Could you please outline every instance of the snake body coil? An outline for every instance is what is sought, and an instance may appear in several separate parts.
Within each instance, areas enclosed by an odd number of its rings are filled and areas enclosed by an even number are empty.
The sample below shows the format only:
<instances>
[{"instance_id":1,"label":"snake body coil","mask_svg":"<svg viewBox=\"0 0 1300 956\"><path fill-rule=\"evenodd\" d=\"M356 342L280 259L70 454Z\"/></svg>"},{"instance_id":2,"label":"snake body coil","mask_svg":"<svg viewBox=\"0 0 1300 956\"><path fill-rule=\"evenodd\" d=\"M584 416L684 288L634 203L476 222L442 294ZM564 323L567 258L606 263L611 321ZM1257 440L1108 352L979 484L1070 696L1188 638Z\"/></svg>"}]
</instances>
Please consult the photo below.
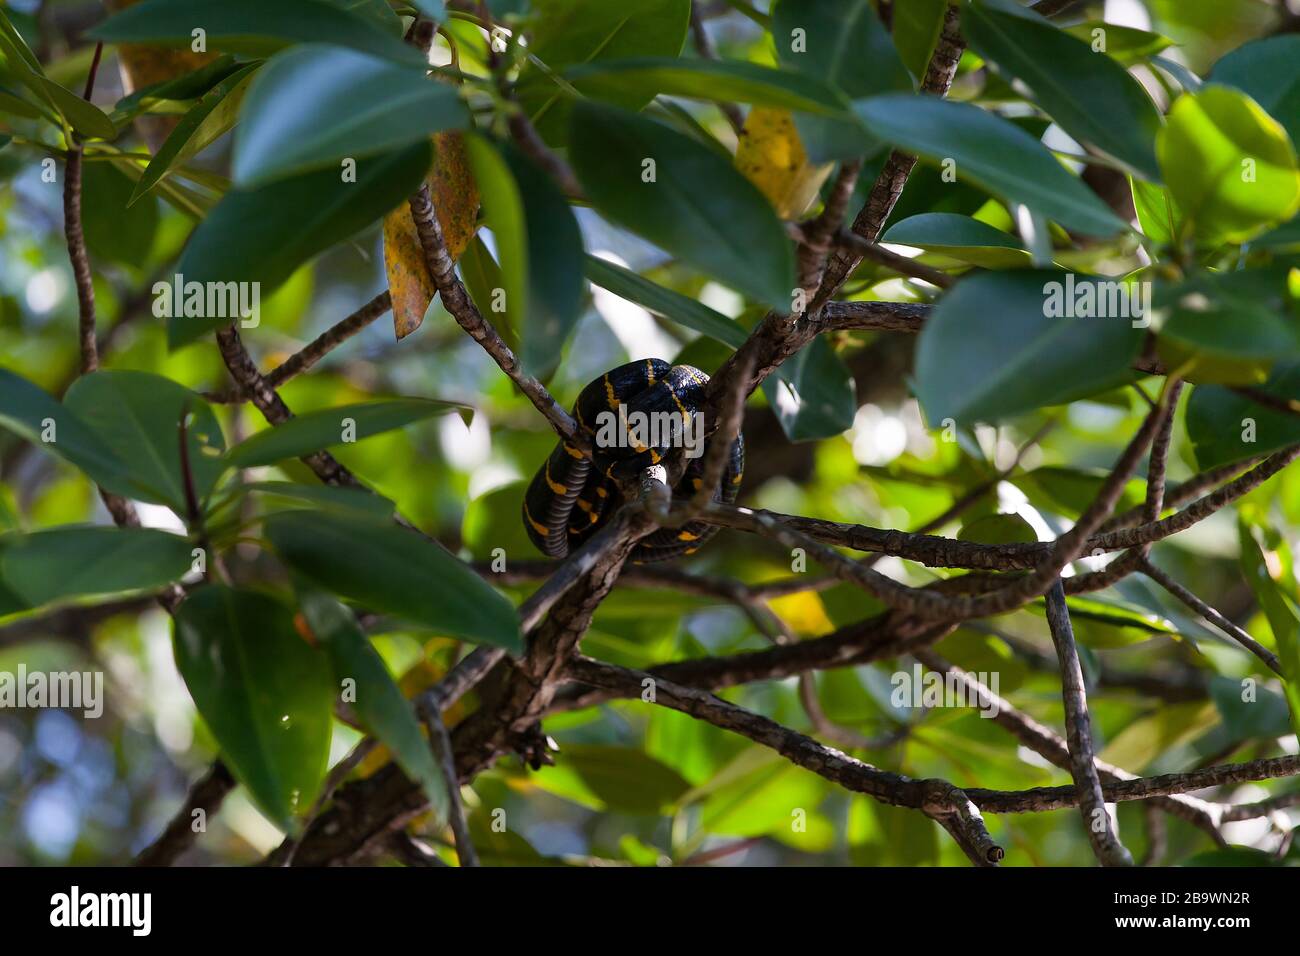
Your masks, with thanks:
<instances>
[{"instance_id":1,"label":"snake body coil","mask_svg":"<svg viewBox=\"0 0 1300 956\"><path fill-rule=\"evenodd\" d=\"M592 441L591 460L562 440L533 478L525 496L522 516L529 537L544 554L561 559L588 540L624 502L618 484L665 459L674 449L668 441L640 444L625 425L654 415L686 422L701 411L708 375L689 365L673 365L658 359L644 359L618 367L585 386L574 405L574 419ZM679 528L662 528L639 541L630 558L636 563L670 560L693 552L717 532L717 527L696 521ZM738 435L730 450L726 468L712 499L734 503L744 471L744 438ZM700 486L710 438L699 455L690 459L673 496L691 497ZM602 442L614 420L602 416L620 414L620 406L626 417L616 418L623 442Z\"/></svg>"}]
</instances>

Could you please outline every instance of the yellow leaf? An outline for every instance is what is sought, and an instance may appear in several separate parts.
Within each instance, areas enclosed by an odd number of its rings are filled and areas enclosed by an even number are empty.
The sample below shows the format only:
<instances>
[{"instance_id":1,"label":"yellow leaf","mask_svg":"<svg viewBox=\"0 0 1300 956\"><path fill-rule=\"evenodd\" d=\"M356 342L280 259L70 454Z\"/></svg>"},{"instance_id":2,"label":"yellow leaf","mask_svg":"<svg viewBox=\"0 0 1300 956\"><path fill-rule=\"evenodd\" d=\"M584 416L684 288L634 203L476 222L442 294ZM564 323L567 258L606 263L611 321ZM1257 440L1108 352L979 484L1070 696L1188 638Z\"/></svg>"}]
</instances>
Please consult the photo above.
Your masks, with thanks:
<instances>
[{"instance_id":1,"label":"yellow leaf","mask_svg":"<svg viewBox=\"0 0 1300 956\"><path fill-rule=\"evenodd\" d=\"M735 161L737 167L767 198L782 219L793 219L802 215L814 201L833 164L815 166L809 163L790 110L756 106L750 110L739 138Z\"/></svg>"},{"instance_id":2,"label":"yellow leaf","mask_svg":"<svg viewBox=\"0 0 1300 956\"><path fill-rule=\"evenodd\" d=\"M836 628L827 615L822 600L816 592L806 591L768 600L768 607L798 635L810 637L821 636L833 632Z\"/></svg>"},{"instance_id":3,"label":"yellow leaf","mask_svg":"<svg viewBox=\"0 0 1300 956\"><path fill-rule=\"evenodd\" d=\"M394 330L397 338L402 339L419 327L429 306L436 294L436 287L426 265L416 228L407 205L403 204L386 216L383 223L385 265L393 307ZM434 164L425 182L430 190L446 244L453 261L457 261L475 234L479 198L476 184L469 167L462 134L458 130L434 134Z\"/></svg>"}]
</instances>

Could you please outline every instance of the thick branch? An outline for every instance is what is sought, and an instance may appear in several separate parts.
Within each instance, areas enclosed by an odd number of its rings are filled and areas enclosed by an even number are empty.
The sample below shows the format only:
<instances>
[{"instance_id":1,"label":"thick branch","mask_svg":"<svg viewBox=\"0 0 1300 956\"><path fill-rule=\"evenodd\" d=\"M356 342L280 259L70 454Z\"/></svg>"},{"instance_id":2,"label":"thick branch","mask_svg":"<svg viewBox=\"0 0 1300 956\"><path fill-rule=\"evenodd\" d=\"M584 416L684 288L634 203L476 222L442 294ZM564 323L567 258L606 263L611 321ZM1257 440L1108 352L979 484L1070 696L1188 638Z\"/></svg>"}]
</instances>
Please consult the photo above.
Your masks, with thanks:
<instances>
[{"instance_id":1,"label":"thick branch","mask_svg":"<svg viewBox=\"0 0 1300 956\"><path fill-rule=\"evenodd\" d=\"M746 737L777 752L795 764L855 792L866 794L885 804L919 809L948 829L975 865L994 865L1003 858L1003 850L991 839L978 811L960 790L942 779L917 780L871 766L756 714L709 694L649 674L581 657L571 663L568 675L575 680L626 695L640 694L647 685L653 692L653 702L687 714Z\"/></svg>"},{"instance_id":2,"label":"thick branch","mask_svg":"<svg viewBox=\"0 0 1300 956\"><path fill-rule=\"evenodd\" d=\"M1072 758L1067 741L1058 734L1017 709L1008 701L995 693L969 673L952 665L933 651L921 650L912 654L931 670L955 677L975 699L966 702L993 716L989 719L1006 730L1027 748L1062 769L1071 770ZM1220 845L1226 843L1217 827L1221 818L1218 807L1191 796L1178 795L1152 798L1158 807L1203 829ZM1096 758L1093 762L1102 781L1133 780L1137 776Z\"/></svg>"}]
</instances>

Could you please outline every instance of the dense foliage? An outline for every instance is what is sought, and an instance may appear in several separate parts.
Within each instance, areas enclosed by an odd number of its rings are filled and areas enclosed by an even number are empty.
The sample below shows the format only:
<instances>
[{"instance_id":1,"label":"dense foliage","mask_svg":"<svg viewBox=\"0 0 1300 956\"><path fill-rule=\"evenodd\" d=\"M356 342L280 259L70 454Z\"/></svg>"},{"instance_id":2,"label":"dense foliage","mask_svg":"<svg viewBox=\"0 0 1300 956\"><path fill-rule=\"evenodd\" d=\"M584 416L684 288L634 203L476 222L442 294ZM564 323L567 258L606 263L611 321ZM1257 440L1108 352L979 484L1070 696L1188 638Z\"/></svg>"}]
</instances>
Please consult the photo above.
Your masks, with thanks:
<instances>
[{"instance_id":1,"label":"dense foliage","mask_svg":"<svg viewBox=\"0 0 1300 956\"><path fill-rule=\"evenodd\" d=\"M1290 837L1300 766L1300 588L1292 555L1300 520L1300 276L1300 22L1284 3L1261 0L962 0L446 0L10 0L0 18L0 862L401 862L882 864L1296 863ZM705 494L670 496L657 471L621 483L622 508L563 558L542 559L520 517L527 485L561 439L580 460L593 439L567 412L583 386L623 363L653 357L707 371ZM636 541L695 520L724 530L680 562L632 564ZM103 712L32 698L21 673L101 675ZM737 505L708 499L707 475L740 429L748 457Z\"/></svg>"}]
</instances>

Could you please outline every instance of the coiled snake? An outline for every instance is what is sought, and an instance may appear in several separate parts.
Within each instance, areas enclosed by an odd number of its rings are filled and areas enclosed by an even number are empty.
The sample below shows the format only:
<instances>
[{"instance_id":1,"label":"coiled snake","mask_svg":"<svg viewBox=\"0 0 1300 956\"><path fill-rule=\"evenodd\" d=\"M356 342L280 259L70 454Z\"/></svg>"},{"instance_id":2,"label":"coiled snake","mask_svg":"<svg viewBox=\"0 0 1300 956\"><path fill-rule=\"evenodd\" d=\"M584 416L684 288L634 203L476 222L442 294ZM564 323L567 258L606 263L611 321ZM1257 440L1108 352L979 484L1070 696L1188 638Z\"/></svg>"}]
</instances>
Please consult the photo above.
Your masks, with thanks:
<instances>
[{"instance_id":1,"label":"coiled snake","mask_svg":"<svg viewBox=\"0 0 1300 956\"><path fill-rule=\"evenodd\" d=\"M672 365L660 359L643 359L615 368L588 384L579 395L573 409L575 420L592 442L592 459L562 440L535 475L525 495L522 516L529 537L542 553L561 559L588 540L624 502L618 483L662 461L684 442L688 455L686 468L674 491L674 496L691 497L700 487L711 438L691 449L689 424L694 418L697 435L702 436L700 417L709 376L691 365ZM716 532L718 527L694 520L679 528L661 528L638 542L630 557L635 564L667 560L693 553ZM731 447L723 476L712 500L730 503L736 499L744 469L744 441L739 434ZM666 423L672 420L682 424L677 434L661 427L657 434L649 422Z\"/></svg>"}]
</instances>

